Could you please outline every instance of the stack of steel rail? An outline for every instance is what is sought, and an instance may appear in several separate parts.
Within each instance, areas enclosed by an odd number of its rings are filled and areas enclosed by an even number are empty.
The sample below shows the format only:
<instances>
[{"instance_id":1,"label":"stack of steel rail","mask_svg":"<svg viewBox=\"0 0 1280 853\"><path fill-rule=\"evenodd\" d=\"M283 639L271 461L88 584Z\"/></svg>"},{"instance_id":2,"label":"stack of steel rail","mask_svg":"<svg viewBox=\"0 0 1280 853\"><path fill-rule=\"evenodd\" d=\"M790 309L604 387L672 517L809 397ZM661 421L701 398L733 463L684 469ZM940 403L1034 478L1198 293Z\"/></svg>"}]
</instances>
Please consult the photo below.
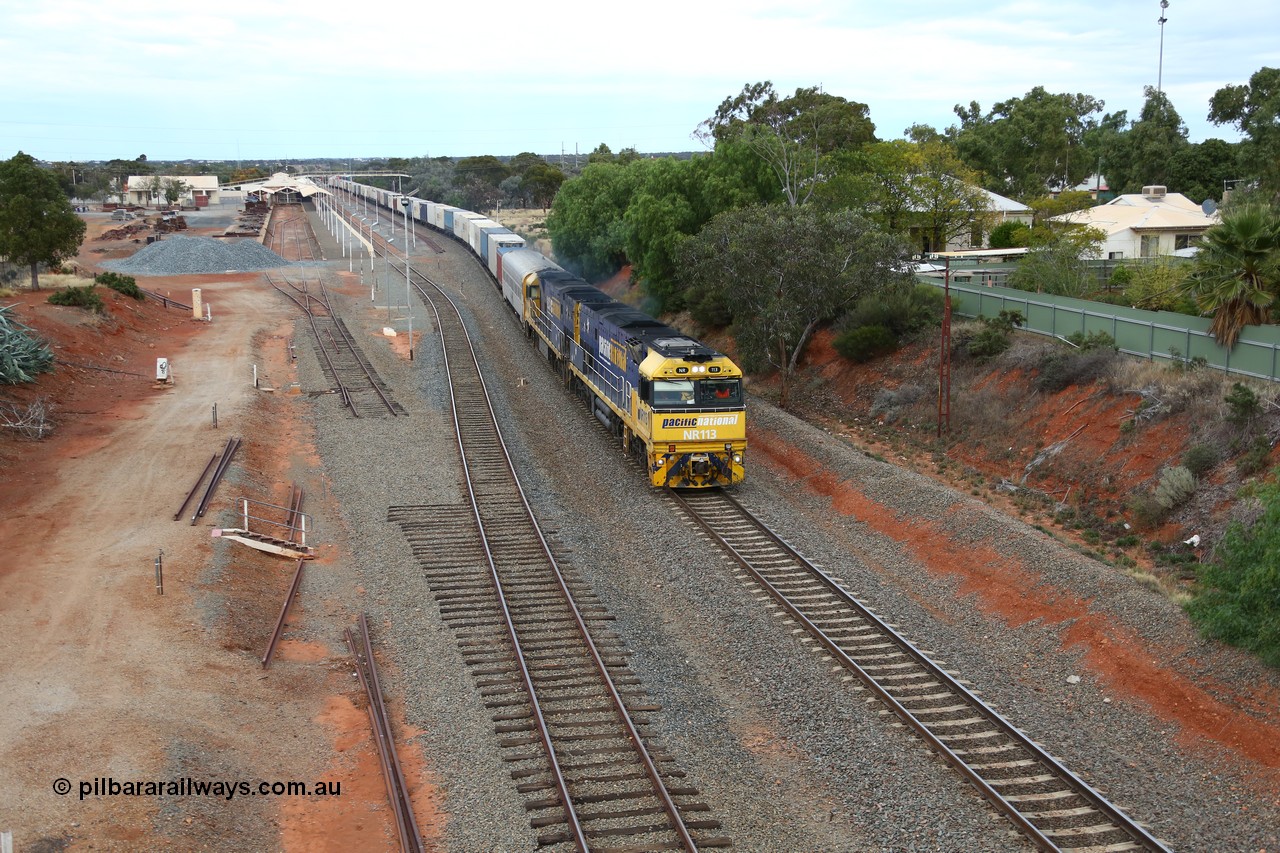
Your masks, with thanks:
<instances>
[{"instance_id":1,"label":"stack of steel rail","mask_svg":"<svg viewBox=\"0 0 1280 853\"><path fill-rule=\"evenodd\" d=\"M220 457L215 453L173 517L175 521L181 518L191 500L212 468L213 474L207 485L204 493L191 518L191 525L195 525L198 519L204 515L215 491L242 442L240 438L233 437L228 440Z\"/></svg>"}]
</instances>

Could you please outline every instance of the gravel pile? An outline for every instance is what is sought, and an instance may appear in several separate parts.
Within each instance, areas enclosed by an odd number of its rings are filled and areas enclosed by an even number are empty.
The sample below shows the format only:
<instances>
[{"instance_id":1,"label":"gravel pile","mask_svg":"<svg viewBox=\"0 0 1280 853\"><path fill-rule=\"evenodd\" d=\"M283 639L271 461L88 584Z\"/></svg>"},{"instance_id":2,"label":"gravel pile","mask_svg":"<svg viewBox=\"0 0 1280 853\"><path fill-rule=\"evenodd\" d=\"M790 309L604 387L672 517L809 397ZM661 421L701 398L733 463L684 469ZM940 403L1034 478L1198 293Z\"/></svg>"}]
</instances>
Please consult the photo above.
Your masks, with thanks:
<instances>
[{"instance_id":1,"label":"gravel pile","mask_svg":"<svg viewBox=\"0 0 1280 853\"><path fill-rule=\"evenodd\" d=\"M220 240L209 237L175 235L150 244L127 259L105 262L103 266L120 273L142 276L159 276L257 271L287 266L291 263L254 240Z\"/></svg>"},{"instance_id":2,"label":"gravel pile","mask_svg":"<svg viewBox=\"0 0 1280 853\"><path fill-rule=\"evenodd\" d=\"M663 709L650 715L652 728L740 851L1019 850L1030 847L965 784L797 634L699 533L685 526L581 404L572 400L523 336L486 275L453 241L438 240L449 247L432 277L456 288L526 494L562 561L591 583L632 653L629 663L648 699ZM1012 626L976 611L954 580L929 573L902 544L868 528L794 480L756 464L738 496L808 556L840 577L875 610L969 681L1007 716L1178 849L1255 850L1276 845L1280 808L1250 780L1253 768L1233 766L1227 753L1180 742L1175 726L1087 678L1088 667L1056 622L1035 620ZM379 647L392 665L385 685L417 731L448 819L441 850L536 850L536 835L501 754L491 720L399 527L386 521L391 505L427 505L446 513L463 511L443 360L425 308L417 305L414 328L424 334L411 364L372 344L365 351L411 415L354 421L330 394L313 399L319 445L346 532ZM1182 669L1280 682L1233 653L1199 642L1174 606L1023 524L911 472L871 459L845 442L753 400L753 423L778 433L903 520L930 519L962 541L980 542L1029 563L1156 648L1178 649ZM386 326L385 314L353 301L344 316L356 335ZM300 345L298 363L304 391L328 387L313 354Z\"/></svg>"}]
</instances>

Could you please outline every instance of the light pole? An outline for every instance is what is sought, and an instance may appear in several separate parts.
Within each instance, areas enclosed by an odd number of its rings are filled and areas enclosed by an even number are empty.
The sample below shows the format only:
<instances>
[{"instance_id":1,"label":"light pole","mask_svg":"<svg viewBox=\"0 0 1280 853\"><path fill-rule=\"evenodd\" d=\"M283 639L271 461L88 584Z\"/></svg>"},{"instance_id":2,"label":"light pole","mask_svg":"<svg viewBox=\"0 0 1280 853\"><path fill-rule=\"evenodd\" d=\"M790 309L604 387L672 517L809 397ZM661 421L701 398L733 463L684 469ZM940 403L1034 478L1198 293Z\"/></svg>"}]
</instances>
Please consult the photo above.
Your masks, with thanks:
<instances>
[{"instance_id":1,"label":"light pole","mask_svg":"<svg viewBox=\"0 0 1280 853\"><path fill-rule=\"evenodd\" d=\"M1160 0L1161 14L1158 20L1158 24L1160 28L1160 39L1158 73L1158 82L1157 89L1158 93L1162 93L1162 71L1163 49L1163 27L1167 20L1165 13L1169 5L1168 0Z\"/></svg>"},{"instance_id":2,"label":"light pole","mask_svg":"<svg viewBox=\"0 0 1280 853\"><path fill-rule=\"evenodd\" d=\"M409 360L413 361L413 312L411 298L410 265L410 249L408 237L409 220L408 213L410 201L407 197L402 196L400 200L405 215L405 256L406 278L406 307L408 319L409 349Z\"/></svg>"}]
</instances>

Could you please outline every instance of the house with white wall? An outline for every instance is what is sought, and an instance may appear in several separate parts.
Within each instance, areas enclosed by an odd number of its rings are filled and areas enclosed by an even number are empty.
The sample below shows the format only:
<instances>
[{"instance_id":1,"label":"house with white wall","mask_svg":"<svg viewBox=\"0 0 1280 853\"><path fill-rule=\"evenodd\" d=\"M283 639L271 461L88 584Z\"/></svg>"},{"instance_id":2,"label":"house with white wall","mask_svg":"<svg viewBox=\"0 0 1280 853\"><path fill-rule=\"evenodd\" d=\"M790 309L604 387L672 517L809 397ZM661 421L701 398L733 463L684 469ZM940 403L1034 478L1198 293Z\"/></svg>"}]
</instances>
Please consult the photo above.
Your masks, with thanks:
<instances>
[{"instance_id":1,"label":"house with white wall","mask_svg":"<svg viewBox=\"0 0 1280 853\"><path fill-rule=\"evenodd\" d=\"M187 206L193 205L200 207L220 203L219 183L216 175L183 176L164 176L148 175L129 177L124 189L125 204L144 206L168 205L164 190L169 181L180 181L183 187L178 199L178 203Z\"/></svg>"},{"instance_id":2,"label":"house with white wall","mask_svg":"<svg viewBox=\"0 0 1280 853\"><path fill-rule=\"evenodd\" d=\"M1106 204L1050 218L1050 222L1079 224L1097 228L1107 236L1103 246L1103 256L1110 259L1155 257L1174 254L1176 250L1186 249L1197 244L1205 232L1221 220L1216 213L1206 213L1201 206L1179 193L1169 193L1165 186L1147 186L1141 193L1120 195Z\"/></svg>"}]
</instances>

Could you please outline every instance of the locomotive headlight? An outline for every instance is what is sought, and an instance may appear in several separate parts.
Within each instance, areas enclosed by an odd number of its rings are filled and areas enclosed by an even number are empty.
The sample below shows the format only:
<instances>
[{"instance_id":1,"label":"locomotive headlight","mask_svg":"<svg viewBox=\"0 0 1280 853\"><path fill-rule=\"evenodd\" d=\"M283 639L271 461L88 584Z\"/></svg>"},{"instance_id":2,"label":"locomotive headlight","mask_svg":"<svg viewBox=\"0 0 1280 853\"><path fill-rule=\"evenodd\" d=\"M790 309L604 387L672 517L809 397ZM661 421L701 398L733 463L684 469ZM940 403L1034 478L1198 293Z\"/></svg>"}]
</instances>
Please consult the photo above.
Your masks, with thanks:
<instances>
[{"instance_id":1,"label":"locomotive headlight","mask_svg":"<svg viewBox=\"0 0 1280 853\"><path fill-rule=\"evenodd\" d=\"M732 456L733 462L736 464L742 464L742 453L734 453Z\"/></svg>"},{"instance_id":2,"label":"locomotive headlight","mask_svg":"<svg viewBox=\"0 0 1280 853\"><path fill-rule=\"evenodd\" d=\"M727 453L732 451L732 445L729 441L724 444L724 449Z\"/></svg>"}]
</instances>

